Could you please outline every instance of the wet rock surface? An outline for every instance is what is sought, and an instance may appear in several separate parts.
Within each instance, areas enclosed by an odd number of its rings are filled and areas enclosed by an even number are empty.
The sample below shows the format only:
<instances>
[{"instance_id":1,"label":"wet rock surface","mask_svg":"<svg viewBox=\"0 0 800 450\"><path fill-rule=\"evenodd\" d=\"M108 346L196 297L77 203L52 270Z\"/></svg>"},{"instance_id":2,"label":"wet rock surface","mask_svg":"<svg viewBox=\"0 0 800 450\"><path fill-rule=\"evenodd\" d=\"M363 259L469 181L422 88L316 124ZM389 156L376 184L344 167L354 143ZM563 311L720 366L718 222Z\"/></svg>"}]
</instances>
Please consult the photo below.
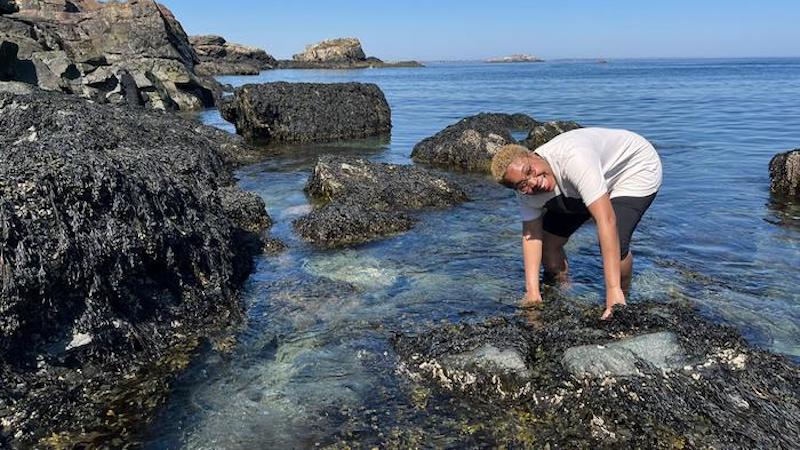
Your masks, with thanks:
<instances>
[{"instance_id":1,"label":"wet rock surface","mask_svg":"<svg viewBox=\"0 0 800 450\"><path fill-rule=\"evenodd\" d=\"M157 405L172 374L184 367L199 335L235 320L242 312L236 290L252 270L252 256L262 251L258 234L271 224L261 198L234 187L230 167L245 150L240 138L166 113L92 103L73 96L39 91L28 95L0 94L0 112L4 127L0 140L0 375L1 441L14 446L44 446L42 438L57 439L48 445L98 440L115 448L111 438L126 439Z\"/></svg>"},{"instance_id":2,"label":"wet rock surface","mask_svg":"<svg viewBox=\"0 0 800 450\"><path fill-rule=\"evenodd\" d=\"M71 93L99 102L124 103L156 109L190 110L213 106L219 87L215 80L197 76L194 69L198 60L181 25L167 8L151 0L105 3L92 0L18 0L5 2L1 12L11 12L0 17L0 81L21 81L48 90Z\"/></svg>"},{"instance_id":3,"label":"wet rock surface","mask_svg":"<svg viewBox=\"0 0 800 450\"><path fill-rule=\"evenodd\" d=\"M800 200L800 148L775 155L771 160L769 166L772 193L778 195Z\"/></svg>"},{"instance_id":4,"label":"wet rock surface","mask_svg":"<svg viewBox=\"0 0 800 450\"><path fill-rule=\"evenodd\" d=\"M448 179L418 167L388 164L371 163L363 159L325 155L320 157L305 187L306 193L322 205L294 222L295 229L302 238L320 247L339 247L373 240L379 237L409 230L416 220L409 214L412 210L453 206L467 200L467 196L461 188Z\"/></svg>"},{"instance_id":5,"label":"wet rock surface","mask_svg":"<svg viewBox=\"0 0 800 450\"><path fill-rule=\"evenodd\" d=\"M544 143L556 135L571 128L575 122L553 122L541 123L524 114L483 113L465 118L415 145L411 155L412 159L416 162L446 166L469 171L488 172L493 155L504 145L518 143L512 135L512 131L520 131L529 132L528 136L521 144L533 149Z\"/></svg>"},{"instance_id":6,"label":"wet rock surface","mask_svg":"<svg viewBox=\"0 0 800 450\"><path fill-rule=\"evenodd\" d=\"M229 42L220 36L210 35L191 36L189 40L201 63L194 68L199 75L256 75L263 70L271 69L276 67L277 61L262 49Z\"/></svg>"},{"instance_id":7,"label":"wet rock surface","mask_svg":"<svg viewBox=\"0 0 800 450\"><path fill-rule=\"evenodd\" d=\"M221 105L220 112L224 118L235 125L237 132L248 140L260 143L330 141L384 135L391 131L391 113L384 95L377 85L366 83L300 83L274 82L262 84L250 84L237 88L233 96Z\"/></svg>"},{"instance_id":8,"label":"wet rock surface","mask_svg":"<svg viewBox=\"0 0 800 450\"><path fill-rule=\"evenodd\" d=\"M800 370L785 358L750 347L733 329L710 323L685 304L646 302L615 311L612 322L599 322L600 308L576 304L560 297L548 299L543 307L529 310L515 316L496 317L483 322L446 325L416 333L397 333L393 344L401 360L398 371L411 382L410 392L425 392L419 415L436 414L450 425L450 445L570 448L793 448L800 437ZM593 345L627 354L625 368L631 372L612 375L606 369L590 375L583 370L573 375L576 348L584 351ZM486 362L487 348L505 351L513 371ZM609 355L594 354L589 357L599 361ZM465 364L463 355L472 355L472 362ZM580 366L592 372L596 365ZM445 420L440 411L449 411Z\"/></svg>"},{"instance_id":9,"label":"wet rock surface","mask_svg":"<svg viewBox=\"0 0 800 450\"><path fill-rule=\"evenodd\" d=\"M278 68L295 69L344 69L390 67L422 67L423 65L416 61L385 62L375 57L367 57L362 48L360 41L355 38L338 38L325 40L315 44L308 45L302 53L294 54L292 60L283 60L278 63Z\"/></svg>"}]
</instances>

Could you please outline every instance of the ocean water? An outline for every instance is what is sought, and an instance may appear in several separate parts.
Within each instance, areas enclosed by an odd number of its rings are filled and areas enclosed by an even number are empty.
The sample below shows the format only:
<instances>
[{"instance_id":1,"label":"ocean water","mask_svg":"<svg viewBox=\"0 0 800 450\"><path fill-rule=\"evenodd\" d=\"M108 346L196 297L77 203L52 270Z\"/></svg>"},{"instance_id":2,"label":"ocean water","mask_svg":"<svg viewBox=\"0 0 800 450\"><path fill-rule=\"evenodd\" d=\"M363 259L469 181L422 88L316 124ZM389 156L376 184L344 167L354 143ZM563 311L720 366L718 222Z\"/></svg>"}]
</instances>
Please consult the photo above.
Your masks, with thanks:
<instances>
[{"instance_id":1,"label":"ocean water","mask_svg":"<svg viewBox=\"0 0 800 450\"><path fill-rule=\"evenodd\" d=\"M393 332L425 329L441 321L476 321L501 313L513 313L524 288L519 236L520 226L513 194L481 175L456 174L474 200L456 208L421 213L418 225L406 234L344 250L317 251L294 236L290 222L311 209L302 189L317 155L332 152L366 157L375 161L409 164L413 144L463 117L481 112L525 112L538 120L571 119L584 125L626 128L641 134L655 144L664 165L664 186L634 235L635 271L631 303L643 299L688 299L713 320L736 327L753 344L800 360L800 208L770 199L768 163L773 154L800 146L800 59L707 60L622 60L600 65L591 61L558 61L535 64L432 64L425 68L340 71L268 71L254 77L221 77L222 82L236 85L267 81L368 82L379 84L392 108L392 138L325 144L281 147L271 158L238 171L241 186L262 196L275 223L271 233L289 245L287 253L261 257L243 293L248 309L247 319L230 350L201 352L147 432L145 447L205 449L300 448L328 444L342 438L344 429L358 429L365 441L380 441L381 437L368 435L377 417L401 427L415 423L389 341ZM576 300L597 304L599 317L603 295L603 275L594 229L586 225L567 246L572 272L571 294ZM206 123L233 130L213 109L200 115ZM428 429L432 444L453 444L436 429Z\"/></svg>"}]
</instances>

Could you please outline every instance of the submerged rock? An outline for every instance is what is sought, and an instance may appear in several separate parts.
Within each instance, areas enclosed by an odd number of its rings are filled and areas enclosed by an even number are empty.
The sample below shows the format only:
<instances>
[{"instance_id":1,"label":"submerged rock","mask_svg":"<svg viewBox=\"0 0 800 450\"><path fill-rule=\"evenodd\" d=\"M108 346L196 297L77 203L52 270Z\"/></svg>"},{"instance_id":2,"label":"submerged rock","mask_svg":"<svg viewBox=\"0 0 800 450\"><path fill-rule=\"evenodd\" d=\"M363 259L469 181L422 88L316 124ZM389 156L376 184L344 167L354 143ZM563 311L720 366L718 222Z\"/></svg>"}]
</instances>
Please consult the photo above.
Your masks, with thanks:
<instances>
[{"instance_id":1,"label":"submerged rock","mask_svg":"<svg viewBox=\"0 0 800 450\"><path fill-rule=\"evenodd\" d=\"M492 157L502 146L518 142L512 137L511 131L528 131L538 124L534 119L524 114L481 113L477 115L465 118L456 123L449 126L435 135L425 139L415 145L411 155L412 159L417 162L449 166L471 171L489 171Z\"/></svg>"},{"instance_id":2,"label":"submerged rock","mask_svg":"<svg viewBox=\"0 0 800 450\"><path fill-rule=\"evenodd\" d=\"M197 73L201 75L256 75L262 71L274 68L278 63L273 57L261 49L228 42L222 36L208 35L202 36L190 36L189 40L201 63L195 67Z\"/></svg>"},{"instance_id":3,"label":"submerged rock","mask_svg":"<svg viewBox=\"0 0 800 450\"><path fill-rule=\"evenodd\" d=\"M295 229L302 238L321 247L338 247L372 240L378 237L405 231L411 228L415 220L408 214L412 210L453 206L468 199L462 189L448 180L419 167L372 163L362 159L336 157L330 154L320 157L304 189L311 197L324 204L294 222Z\"/></svg>"},{"instance_id":4,"label":"submerged rock","mask_svg":"<svg viewBox=\"0 0 800 450\"><path fill-rule=\"evenodd\" d=\"M263 84L248 84L236 89L234 96L220 107L221 116L235 125L237 132L249 140L262 143L279 142L300 142L341 140L388 134L391 130L391 113L383 92L376 84L354 83L335 83L331 84L274 82Z\"/></svg>"},{"instance_id":5,"label":"submerged rock","mask_svg":"<svg viewBox=\"0 0 800 450\"><path fill-rule=\"evenodd\" d=\"M617 311L610 322L599 322L599 309L573 303L561 298L551 298L540 308L529 310L518 316L493 318L481 323L445 325L418 334L400 333L392 341L401 361L398 370L414 384L410 394L424 388L431 390L420 414L426 417L446 410L448 424L436 431L451 437L450 446L467 446L617 448L757 448L792 448L800 439L800 370L787 359L749 346L733 329L710 323L686 305L643 302Z\"/></svg>"},{"instance_id":6,"label":"submerged rock","mask_svg":"<svg viewBox=\"0 0 800 450\"><path fill-rule=\"evenodd\" d=\"M637 375L641 373L638 366L645 365L664 370L668 370L681 367L684 360L684 353L674 333L668 332L657 332L620 340L606 345L587 345L572 347L565 351L562 361L565 368L574 376L582 376L586 375L600 377L609 375L614 376L624 376Z\"/></svg>"},{"instance_id":7,"label":"submerged rock","mask_svg":"<svg viewBox=\"0 0 800 450\"><path fill-rule=\"evenodd\" d=\"M288 68L305 69L309 68L320 69L342 69L384 67L423 67L419 62L415 61L385 62L375 57L366 57L360 42L357 38L338 38L323 41L306 46L304 52L293 55L292 60L278 62L280 68Z\"/></svg>"},{"instance_id":8,"label":"submerged rock","mask_svg":"<svg viewBox=\"0 0 800 450\"><path fill-rule=\"evenodd\" d=\"M773 157L770 162L769 167L771 183L771 191L775 194L797 199L800 200L800 149L796 149L787 152L778 154Z\"/></svg>"},{"instance_id":9,"label":"submerged rock","mask_svg":"<svg viewBox=\"0 0 800 450\"><path fill-rule=\"evenodd\" d=\"M212 79L198 77L193 70L198 59L181 25L167 8L151 0L120 2L101 2L93 0L8 0L2 10L13 14L0 16L0 81L20 81L38 86L43 89L71 93L99 102L126 103L156 109L174 109L189 110L212 106L219 85Z\"/></svg>"},{"instance_id":10,"label":"submerged rock","mask_svg":"<svg viewBox=\"0 0 800 450\"><path fill-rule=\"evenodd\" d=\"M480 369L504 373L514 373L523 376L527 373L528 368L524 361L524 357L519 351L514 348L499 348L492 344L488 343L475 349L465 352L446 356L442 358L444 366L456 369L467 370L472 367L476 367Z\"/></svg>"},{"instance_id":11,"label":"submerged rock","mask_svg":"<svg viewBox=\"0 0 800 450\"><path fill-rule=\"evenodd\" d=\"M39 91L26 95L0 94L0 113L4 128L0 138L0 375L0 406L3 410L2 432L13 434L13 445L44 447L39 438L78 431L101 436L127 435L157 404L169 374L186 364L170 360L186 349L187 353L206 327L229 323L241 313L236 291L252 270L252 256L261 251L257 233L271 225L261 198L236 188L229 168L238 154L246 151L238 137L165 113L97 104L73 96ZM144 383L133 375L159 360L158 376ZM123 407L125 414L107 415L108 409Z\"/></svg>"}]
</instances>

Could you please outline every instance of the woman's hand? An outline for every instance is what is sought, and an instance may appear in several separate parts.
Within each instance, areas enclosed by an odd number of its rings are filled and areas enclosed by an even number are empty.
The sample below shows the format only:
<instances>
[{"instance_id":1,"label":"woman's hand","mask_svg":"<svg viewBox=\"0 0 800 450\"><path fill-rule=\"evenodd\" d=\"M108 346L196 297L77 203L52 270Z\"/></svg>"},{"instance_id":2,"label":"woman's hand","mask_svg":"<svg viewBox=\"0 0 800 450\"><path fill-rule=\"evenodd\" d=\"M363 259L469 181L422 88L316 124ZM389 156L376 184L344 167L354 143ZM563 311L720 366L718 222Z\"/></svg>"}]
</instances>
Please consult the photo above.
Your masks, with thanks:
<instances>
[{"instance_id":1,"label":"woman's hand","mask_svg":"<svg viewBox=\"0 0 800 450\"><path fill-rule=\"evenodd\" d=\"M607 290L606 295L606 308L602 316L601 315L601 320L607 320L611 318L613 314L613 305L625 305L626 303L625 296L621 288Z\"/></svg>"},{"instance_id":2,"label":"woman's hand","mask_svg":"<svg viewBox=\"0 0 800 450\"><path fill-rule=\"evenodd\" d=\"M541 293L537 291L536 292L532 292L528 291L521 302L521 307L529 307L541 304L543 302L542 298Z\"/></svg>"}]
</instances>

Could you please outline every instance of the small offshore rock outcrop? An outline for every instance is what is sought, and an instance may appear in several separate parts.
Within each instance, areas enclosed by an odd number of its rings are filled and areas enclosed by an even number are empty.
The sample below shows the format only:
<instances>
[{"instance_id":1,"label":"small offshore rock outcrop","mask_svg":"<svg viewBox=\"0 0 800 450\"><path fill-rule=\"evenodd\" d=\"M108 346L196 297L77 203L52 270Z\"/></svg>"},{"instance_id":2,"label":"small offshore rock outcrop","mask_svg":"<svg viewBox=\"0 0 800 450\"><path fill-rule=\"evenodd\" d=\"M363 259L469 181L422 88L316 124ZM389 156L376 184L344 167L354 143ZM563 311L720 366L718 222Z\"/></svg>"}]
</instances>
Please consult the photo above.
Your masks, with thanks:
<instances>
[{"instance_id":1,"label":"small offshore rock outcrop","mask_svg":"<svg viewBox=\"0 0 800 450\"><path fill-rule=\"evenodd\" d=\"M261 198L236 187L230 168L247 151L239 137L168 113L94 103L74 96L37 90L23 96L0 92L0 114L4 126L0 139L0 373L4 382L0 386L0 445L40 448L59 445L41 439L86 443L96 439L108 447L113 437L125 441L156 407L170 377L182 367L201 333L231 324L242 314L237 290L252 270L252 256L261 252L260 234L272 224ZM146 378L152 366L156 375Z\"/></svg>"},{"instance_id":2,"label":"small offshore rock outcrop","mask_svg":"<svg viewBox=\"0 0 800 450\"><path fill-rule=\"evenodd\" d=\"M365 55L360 42L357 38L338 38L323 41L307 46L304 52L293 55L293 60L283 60L279 62L279 68L300 69L344 69L390 67L424 67L420 62L413 61L385 62L375 57Z\"/></svg>"},{"instance_id":3,"label":"small offshore rock outcrop","mask_svg":"<svg viewBox=\"0 0 800 450\"><path fill-rule=\"evenodd\" d=\"M388 164L371 163L363 159L323 155L319 159L305 187L306 194L323 204L294 222L295 231L305 240L319 247L327 248L340 247L369 241L385 236L409 230L415 222L410 211L426 208L441 208L456 205L468 199L464 191L452 181L418 167Z\"/></svg>"},{"instance_id":4,"label":"small offshore rock outcrop","mask_svg":"<svg viewBox=\"0 0 800 450\"><path fill-rule=\"evenodd\" d=\"M486 60L486 62L491 63L515 63L538 62L544 62L544 60L532 55L526 54L514 54L508 56L493 58Z\"/></svg>"},{"instance_id":5,"label":"small offshore rock outcrop","mask_svg":"<svg viewBox=\"0 0 800 450\"><path fill-rule=\"evenodd\" d=\"M769 163L769 167L771 183L771 192L774 194L800 200L800 149L796 149L787 152L778 154L773 157Z\"/></svg>"},{"instance_id":6,"label":"small offshore rock outcrop","mask_svg":"<svg viewBox=\"0 0 800 450\"><path fill-rule=\"evenodd\" d=\"M368 137L388 134L391 130L391 114L389 106L383 93L377 85L369 83L302 83L275 82L262 84L250 84L237 88L233 96L225 100L219 108L224 118L235 125L237 132L249 141L260 143L330 141Z\"/></svg>"},{"instance_id":7,"label":"small offshore rock outcrop","mask_svg":"<svg viewBox=\"0 0 800 450\"><path fill-rule=\"evenodd\" d=\"M199 75L258 75L261 71L275 68L277 64L276 60L264 50L239 44L228 42L223 37L214 35L205 35L201 36L190 36L189 40L201 63L194 68Z\"/></svg>"},{"instance_id":8,"label":"small offshore rock outcrop","mask_svg":"<svg viewBox=\"0 0 800 450\"><path fill-rule=\"evenodd\" d=\"M43 89L74 94L99 102L124 103L165 110L195 110L214 105L219 86L213 79L200 77L193 71L198 59L181 25L167 8L151 0L140 0L124 2L103 2L92 0L4 0L0 14L0 81L19 81L35 85Z\"/></svg>"},{"instance_id":9,"label":"small offshore rock outcrop","mask_svg":"<svg viewBox=\"0 0 800 450\"><path fill-rule=\"evenodd\" d=\"M493 155L504 145L518 143L511 134L515 131L528 132L528 137L519 143L533 150L562 132L581 127L577 123L557 121L541 123L524 114L481 113L474 116L467 117L437 133L417 143L413 149L411 156L415 162L446 166L468 171L488 172Z\"/></svg>"},{"instance_id":10,"label":"small offshore rock outcrop","mask_svg":"<svg viewBox=\"0 0 800 450\"><path fill-rule=\"evenodd\" d=\"M750 347L734 329L710 323L685 304L646 302L615 310L612 321L598 322L599 309L560 298L548 299L543 306L514 316L495 317L481 323L444 325L419 333L397 333L393 344L401 360L398 371L412 383L411 392L427 392L420 414L440 415L446 409L449 428L438 431L451 437L449 445L462 447L557 448L793 448L800 439L800 369L784 357Z\"/></svg>"}]
</instances>

